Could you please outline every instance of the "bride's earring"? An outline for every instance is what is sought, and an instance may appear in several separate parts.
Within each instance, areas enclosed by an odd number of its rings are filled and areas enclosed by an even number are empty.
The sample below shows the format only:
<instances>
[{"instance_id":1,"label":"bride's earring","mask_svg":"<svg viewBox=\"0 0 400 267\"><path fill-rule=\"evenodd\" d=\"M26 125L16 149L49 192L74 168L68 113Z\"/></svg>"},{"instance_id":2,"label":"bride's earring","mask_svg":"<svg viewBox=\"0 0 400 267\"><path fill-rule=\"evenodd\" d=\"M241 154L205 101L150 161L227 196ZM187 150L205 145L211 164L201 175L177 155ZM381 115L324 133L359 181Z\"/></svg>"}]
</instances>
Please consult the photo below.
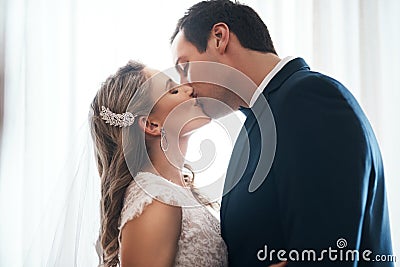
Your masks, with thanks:
<instances>
[{"instance_id":1,"label":"bride's earring","mask_svg":"<svg viewBox=\"0 0 400 267\"><path fill-rule=\"evenodd\" d=\"M162 126L161 131L161 139L160 144L161 148L164 152L168 150L168 141L166 137L166 133L164 128Z\"/></svg>"}]
</instances>

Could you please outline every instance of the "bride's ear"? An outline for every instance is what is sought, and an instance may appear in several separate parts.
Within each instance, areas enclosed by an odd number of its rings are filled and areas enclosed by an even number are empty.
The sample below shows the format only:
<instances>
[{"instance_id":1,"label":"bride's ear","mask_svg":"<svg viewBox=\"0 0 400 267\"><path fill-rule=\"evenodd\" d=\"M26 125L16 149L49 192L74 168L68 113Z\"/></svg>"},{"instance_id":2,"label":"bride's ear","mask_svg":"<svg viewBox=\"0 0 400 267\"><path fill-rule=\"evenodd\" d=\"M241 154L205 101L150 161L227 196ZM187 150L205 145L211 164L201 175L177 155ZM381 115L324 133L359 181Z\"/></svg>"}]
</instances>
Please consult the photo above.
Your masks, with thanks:
<instances>
[{"instance_id":1,"label":"bride's ear","mask_svg":"<svg viewBox=\"0 0 400 267\"><path fill-rule=\"evenodd\" d=\"M141 115L138 119L138 124L141 129L147 134L153 136L160 136L161 134L161 126L159 122L151 119L150 117L142 116Z\"/></svg>"}]
</instances>

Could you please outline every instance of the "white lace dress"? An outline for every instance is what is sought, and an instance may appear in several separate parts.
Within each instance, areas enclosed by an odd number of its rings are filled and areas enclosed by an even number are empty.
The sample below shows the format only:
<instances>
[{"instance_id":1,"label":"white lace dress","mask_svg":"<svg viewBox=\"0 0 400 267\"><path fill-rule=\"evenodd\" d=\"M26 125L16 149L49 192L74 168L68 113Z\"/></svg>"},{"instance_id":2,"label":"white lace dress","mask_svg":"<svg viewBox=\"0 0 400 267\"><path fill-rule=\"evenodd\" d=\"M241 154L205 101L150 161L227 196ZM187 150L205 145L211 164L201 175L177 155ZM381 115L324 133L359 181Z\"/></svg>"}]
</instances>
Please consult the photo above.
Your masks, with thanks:
<instances>
[{"instance_id":1,"label":"white lace dress","mask_svg":"<svg viewBox=\"0 0 400 267\"><path fill-rule=\"evenodd\" d=\"M227 248L220 234L220 225L218 219L205 207L196 200L190 190L190 189L179 186L159 176L146 172L140 172L134 179L127 189L125 195L124 205L121 213L119 229L121 235L121 230L128 221L138 216L142 213L146 206L153 202L154 198L164 203L182 207L182 225L181 234L178 243L178 249L175 261L175 266L184 267L222 267L227 266Z\"/></svg>"}]
</instances>

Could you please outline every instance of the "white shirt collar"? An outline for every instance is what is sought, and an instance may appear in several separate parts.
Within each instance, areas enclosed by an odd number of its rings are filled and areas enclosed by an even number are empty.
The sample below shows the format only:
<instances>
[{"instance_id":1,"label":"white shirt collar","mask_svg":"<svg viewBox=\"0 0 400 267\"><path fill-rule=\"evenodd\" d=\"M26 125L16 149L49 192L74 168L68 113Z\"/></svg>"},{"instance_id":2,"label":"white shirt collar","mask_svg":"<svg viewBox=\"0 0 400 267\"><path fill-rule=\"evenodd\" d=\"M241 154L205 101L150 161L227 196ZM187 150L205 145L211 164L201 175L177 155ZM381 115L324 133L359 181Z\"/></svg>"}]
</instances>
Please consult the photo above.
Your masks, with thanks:
<instances>
[{"instance_id":1,"label":"white shirt collar","mask_svg":"<svg viewBox=\"0 0 400 267\"><path fill-rule=\"evenodd\" d=\"M295 58L296 57L290 56L283 58L272 70L272 71L268 73L264 79L258 87L254 93L251 99L249 106L250 108L252 107L267 85L272 79L287 63Z\"/></svg>"}]
</instances>

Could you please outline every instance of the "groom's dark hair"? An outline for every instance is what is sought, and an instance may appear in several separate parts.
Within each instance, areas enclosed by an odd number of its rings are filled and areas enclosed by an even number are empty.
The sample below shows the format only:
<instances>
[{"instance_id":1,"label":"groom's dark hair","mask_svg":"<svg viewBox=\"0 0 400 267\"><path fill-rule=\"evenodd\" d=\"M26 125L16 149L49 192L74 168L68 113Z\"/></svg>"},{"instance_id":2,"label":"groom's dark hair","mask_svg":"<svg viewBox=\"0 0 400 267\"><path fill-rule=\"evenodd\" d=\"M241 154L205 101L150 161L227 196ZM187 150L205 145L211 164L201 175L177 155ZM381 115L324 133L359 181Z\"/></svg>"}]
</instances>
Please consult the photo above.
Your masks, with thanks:
<instances>
[{"instance_id":1,"label":"groom's dark hair","mask_svg":"<svg viewBox=\"0 0 400 267\"><path fill-rule=\"evenodd\" d=\"M250 7L236 2L232 2L228 0L212 0L208 1L203 1L196 4L189 8L183 17L179 19L175 30L170 41L172 43L179 31L183 30L185 38L194 45L201 53L206 51L207 43L212 27L217 23L222 22L228 25L230 31L235 34L243 47L253 50L263 52L268 52L276 54L273 43L266 25L255 11Z\"/></svg>"}]
</instances>

